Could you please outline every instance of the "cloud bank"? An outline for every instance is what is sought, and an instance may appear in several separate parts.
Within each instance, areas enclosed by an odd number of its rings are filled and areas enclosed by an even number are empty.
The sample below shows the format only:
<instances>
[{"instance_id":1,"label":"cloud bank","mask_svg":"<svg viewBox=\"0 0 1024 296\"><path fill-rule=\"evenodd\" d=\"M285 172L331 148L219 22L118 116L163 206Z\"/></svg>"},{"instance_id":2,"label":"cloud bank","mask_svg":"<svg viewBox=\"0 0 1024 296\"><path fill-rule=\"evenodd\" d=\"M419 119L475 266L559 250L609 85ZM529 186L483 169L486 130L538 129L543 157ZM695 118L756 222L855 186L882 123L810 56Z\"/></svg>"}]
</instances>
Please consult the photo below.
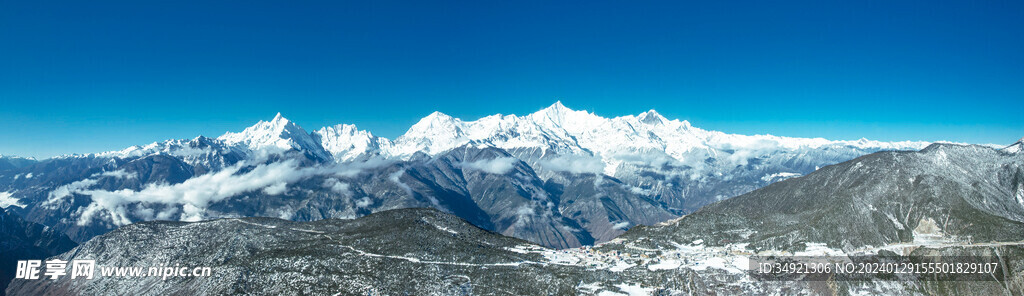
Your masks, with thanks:
<instances>
[{"instance_id":1,"label":"cloud bank","mask_svg":"<svg viewBox=\"0 0 1024 296\"><path fill-rule=\"evenodd\" d=\"M479 160L472 162L464 162L460 165L464 168L467 168L486 172L492 174L505 174L512 170L517 159L512 157L499 157L499 158Z\"/></svg>"},{"instance_id":2,"label":"cloud bank","mask_svg":"<svg viewBox=\"0 0 1024 296\"><path fill-rule=\"evenodd\" d=\"M604 170L605 164L600 158L569 155L565 155L561 156L540 160L539 165L545 169L560 172L568 172L576 174L588 173L597 174L601 174Z\"/></svg>"},{"instance_id":3,"label":"cloud bank","mask_svg":"<svg viewBox=\"0 0 1024 296\"><path fill-rule=\"evenodd\" d=\"M125 189L112 191L90 188L99 183L94 179L85 179L61 186L50 192L48 200L44 205L51 205L74 194L89 195L92 201L87 207L81 208L76 212L79 216L77 224L82 226L89 225L95 218L107 218L115 225L126 225L132 223L134 218L146 220L157 219L170 219L186 221L195 221L206 219L205 212L209 205L237 195L260 192L270 195L281 195L287 192L289 184L314 176L351 177L368 168L386 164L385 162L374 162L327 166L302 167L296 160L290 159L285 161L255 165L240 163L216 172L197 176L178 184L152 183L139 190ZM349 185L331 177L325 184L334 191L344 194L348 193ZM132 178L121 170L96 175L100 177Z\"/></svg>"}]
</instances>

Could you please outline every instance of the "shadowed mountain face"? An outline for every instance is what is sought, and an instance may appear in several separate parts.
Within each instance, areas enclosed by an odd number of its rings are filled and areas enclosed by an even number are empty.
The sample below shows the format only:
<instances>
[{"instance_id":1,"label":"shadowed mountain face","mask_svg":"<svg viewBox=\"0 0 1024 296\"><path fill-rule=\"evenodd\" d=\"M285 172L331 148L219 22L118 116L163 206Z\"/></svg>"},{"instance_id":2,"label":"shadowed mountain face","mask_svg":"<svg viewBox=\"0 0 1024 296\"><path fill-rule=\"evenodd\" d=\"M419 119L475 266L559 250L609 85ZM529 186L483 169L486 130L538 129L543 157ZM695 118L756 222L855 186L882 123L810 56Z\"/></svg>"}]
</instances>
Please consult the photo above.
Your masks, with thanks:
<instances>
[{"instance_id":1,"label":"shadowed mountain face","mask_svg":"<svg viewBox=\"0 0 1024 296\"><path fill-rule=\"evenodd\" d=\"M0 295L2 295L10 280L14 278L16 269L16 262L20 260L41 260L68 251L77 245L64 235L51 228L25 221L13 214L0 209Z\"/></svg>"},{"instance_id":2,"label":"shadowed mountain face","mask_svg":"<svg viewBox=\"0 0 1024 296\"><path fill-rule=\"evenodd\" d=\"M707 206L668 225L632 229L622 238L639 240L653 246L661 246L701 239L711 244L749 243L752 249L800 249L807 243L824 243L831 247L851 250L859 248L920 240L926 235L939 236L945 240L963 243L1024 240L1024 154L1010 150L968 145L934 144L918 152L879 152L836 165L825 167L809 175L776 183L743 195Z\"/></svg>"}]
</instances>

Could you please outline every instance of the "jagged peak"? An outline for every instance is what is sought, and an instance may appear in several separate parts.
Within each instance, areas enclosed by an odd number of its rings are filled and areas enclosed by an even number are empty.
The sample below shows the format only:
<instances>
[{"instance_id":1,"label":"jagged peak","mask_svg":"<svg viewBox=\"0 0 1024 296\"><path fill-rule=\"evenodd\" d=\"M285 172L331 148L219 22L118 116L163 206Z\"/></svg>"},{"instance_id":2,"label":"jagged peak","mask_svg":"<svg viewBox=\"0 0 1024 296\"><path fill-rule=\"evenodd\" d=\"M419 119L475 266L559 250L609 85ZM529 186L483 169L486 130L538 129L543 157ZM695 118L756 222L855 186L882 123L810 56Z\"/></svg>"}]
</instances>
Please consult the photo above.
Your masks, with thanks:
<instances>
[{"instance_id":1,"label":"jagged peak","mask_svg":"<svg viewBox=\"0 0 1024 296\"><path fill-rule=\"evenodd\" d=\"M553 104L546 108L544 109L561 110L565 110L572 111L572 110L565 106L560 100L556 100Z\"/></svg>"},{"instance_id":2,"label":"jagged peak","mask_svg":"<svg viewBox=\"0 0 1024 296\"><path fill-rule=\"evenodd\" d=\"M421 119L407 130L408 131L399 138L416 138L437 136L447 134L451 134L445 136L452 136L457 137L462 135L462 121L458 119L438 111L436 111Z\"/></svg>"},{"instance_id":3,"label":"jagged peak","mask_svg":"<svg viewBox=\"0 0 1024 296\"><path fill-rule=\"evenodd\" d=\"M559 117L565 114L571 112L575 111L567 107L559 100L553 104L534 113L535 114L543 114L549 117Z\"/></svg>"},{"instance_id":4,"label":"jagged peak","mask_svg":"<svg viewBox=\"0 0 1024 296\"><path fill-rule=\"evenodd\" d=\"M561 129L567 128L572 129L577 128L581 128L585 126L592 126L608 119L603 117L598 116L587 111L579 111L571 109L563 105L561 101L557 101L549 107L540 110L525 117L537 124L550 128Z\"/></svg>"},{"instance_id":5,"label":"jagged peak","mask_svg":"<svg viewBox=\"0 0 1024 296\"><path fill-rule=\"evenodd\" d=\"M439 111L435 111L430 114L422 119L421 118L421 122L425 120L428 121L450 121L455 119L451 116L446 114Z\"/></svg>"},{"instance_id":6,"label":"jagged peak","mask_svg":"<svg viewBox=\"0 0 1024 296\"><path fill-rule=\"evenodd\" d=\"M272 126L284 128L297 128L302 129L298 125L293 122L282 116L280 112L278 112L273 119L269 122Z\"/></svg>"},{"instance_id":7,"label":"jagged peak","mask_svg":"<svg viewBox=\"0 0 1024 296\"><path fill-rule=\"evenodd\" d=\"M241 132L235 133L229 132L218 138L220 140L229 145L242 144L248 145L250 149L261 149L267 147L275 147L286 150L290 149L294 149L311 153L323 159L327 159L326 154L320 144L313 139L311 134L306 132L303 128L294 123L277 113L271 121L260 121L254 125L247 128Z\"/></svg>"},{"instance_id":8,"label":"jagged peak","mask_svg":"<svg viewBox=\"0 0 1024 296\"><path fill-rule=\"evenodd\" d=\"M639 121L648 124L661 124L668 121L666 118L653 109L643 113L637 116Z\"/></svg>"},{"instance_id":9,"label":"jagged peak","mask_svg":"<svg viewBox=\"0 0 1024 296\"><path fill-rule=\"evenodd\" d=\"M305 131L299 126L293 122L283 116L279 111L271 121L265 121L261 120L256 124L246 129L246 131L257 129L271 129L277 131L286 131L301 130L303 134Z\"/></svg>"},{"instance_id":10,"label":"jagged peak","mask_svg":"<svg viewBox=\"0 0 1024 296\"><path fill-rule=\"evenodd\" d=\"M422 118L408 130L412 131L417 130L417 131L422 130L436 128L449 128L460 122L460 120L439 111L435 111L427 116Z\"/></svg>"},{"instance_id":11,"label":"jagged peak","mask_svg":"<svg viewBox=\"0 0 1024 296\"><path fill-rule=\"evenodd\" d=\"M372 136L372 132L364 130L360 130L355 124L337 124L335 125L322 127L313 133L324 135L328 133L345 134L353 135L356 134L364 134Z\"/></svg>"}]
</instances>

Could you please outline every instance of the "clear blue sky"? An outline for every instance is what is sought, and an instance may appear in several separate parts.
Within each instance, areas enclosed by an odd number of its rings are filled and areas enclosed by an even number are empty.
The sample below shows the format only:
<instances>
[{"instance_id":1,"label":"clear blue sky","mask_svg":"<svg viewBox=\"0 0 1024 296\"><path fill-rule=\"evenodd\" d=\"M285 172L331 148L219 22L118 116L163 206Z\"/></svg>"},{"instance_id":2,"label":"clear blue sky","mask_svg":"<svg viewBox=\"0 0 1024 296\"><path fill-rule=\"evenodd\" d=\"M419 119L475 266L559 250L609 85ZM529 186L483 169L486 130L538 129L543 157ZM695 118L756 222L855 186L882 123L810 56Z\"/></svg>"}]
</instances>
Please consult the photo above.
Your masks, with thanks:
<instances>
[{"instance_id":1,"label":"clear blue sky","mask_svg":"<svg viewBox=\"0 0 1024 296\"><path fill-rule=\"evenodd\" d=\"M692 1L699 3L628 1L274 1L0 1L0 154L47 157L58 154L99 152L162 140L237 131L280 112L309 130L336 123L352 123L383 136L396 137L420 118L436 110L469 120L495 113L526 114L561 100L568 106L607 116L634 114L654 108L669 118L689 119L695 126L734 133L824 137L833 139L932 140L1009 144L1024 134L1024 1Z\"/></svg>"}]
</instances>

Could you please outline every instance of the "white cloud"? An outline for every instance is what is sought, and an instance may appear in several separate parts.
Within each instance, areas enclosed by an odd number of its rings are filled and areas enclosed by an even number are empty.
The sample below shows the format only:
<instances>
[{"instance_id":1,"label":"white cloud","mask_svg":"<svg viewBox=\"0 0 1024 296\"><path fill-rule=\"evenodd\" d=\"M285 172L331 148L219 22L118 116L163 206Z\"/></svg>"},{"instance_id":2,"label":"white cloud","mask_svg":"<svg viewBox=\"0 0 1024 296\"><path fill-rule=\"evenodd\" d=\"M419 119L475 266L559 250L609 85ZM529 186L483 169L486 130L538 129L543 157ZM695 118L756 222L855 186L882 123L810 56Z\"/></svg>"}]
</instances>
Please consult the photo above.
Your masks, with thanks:
<instances>
[{"instance_id":1,"label":"white cloud","mask_svg":"<svg viewBox=\"0 0 1024 296\"><path fill-rule=\"evenodd\" d=\"M186 158L193 158L200 157L215 153L214 149L204 148L196 148L189 146L182 146L178 147L174 147L177 149L171 149L169 152L170 155Z\"/></svg>"},{"instance_id":2,"label":"white cloud","mask_svg":"<svg viewBox=\"0 0 1024 296\"><path fill-rule=\"evenodd\" d=\"M337 179L333 178L329 178L324 181L323 187L327 188L337 193L347 196L351 195L351 192L349 191L350 185L347 183L342 182Z\"/></svg>"},{"instance_id":3,"label":"white cloud","mask_svg":"<svg viewBox=\"0 0 1024 296\"><path fill-rule=\"evenodd\" d=\"M515 210L517 218L516 223L515 221L514 226L518 227L522 227L531 221L531 217L536 216L536 211L529 205L523 205Z\"/></svg>"},{"instance_id":4,"label":"white cloud","mask_svg":"<svg viewBox=\"0 0 1024 296\"><path fill-rule=\"evenodd\" d=\"M512 157L499 157L499 158L480 160L472 162L465 162L461 164L462 167L472 169L478 170L493 174L505 174L512 170L517 159Z\"/></svg>"},{"instance_id":5,"label":"white cloud","mask_svg":"<svg viewBox=\"0 0 1024 296\"><path fill-rule=\"evenodd\" d=\"M761 156L770 154L777 151L784 150L784 147L777 141L765 139L757 139L733 143L719 143L715 148L723 150L731 150L734 152L727 157L726 160L735 165L747 165L749 159L755 158Z\"/></svg>"},{"instance_id":6,"label":"white cloud","mask_svg":"<svg viewBox=\"0 0 1024 296\"><path fill-rule=\"evenodd\" d=\"M259 190L272 195L283 194L287 189L287 184L316 175L354 176L366 168L387 164L381 161L353 164L309 167L300 167L297 161L291 159L268 164L260 164L253 167L241 163L216 172L197 176L177 184L150 184L138 191L127 189L112 191L88 189L98 182L92 179L81 180L59 187L50 193L47 203L51 203L75 193L92 196L92 203L79 211L78 225L88 225L101 213L116 225L123 225L132 223L129 212L138 218L148 219L154 216L158 219L174 219L176 214L178 220L191 221L206 219L205 210L208 205L230 197ZM141 208L128 209L133 203L135 207L160 204L169 206L157 213ZM340 190L347 189L347 184L336 182L331 189ZM114 171L108 175L124 176L128 175ZM181 213L178 213L177 205L181 207Z\"/></svg>"},{"instance_id":7,"label":"white cloud","mask_svg":"<svg viewBox=\"0 0 1024 296\"><path fill-rule=\"evenodd\" d=\"M15 206L24 208L26 206L20 203L20 199L12 197L12 193L8 192L0 192L0 208L7 208L11 206Z\"/></svg>"},{"instance_id":8,"label":"white cloud","mask_svg":"<svg viewBox=\"0 0 1024 296\"><path fill-rule=\"evenodd\" d=\"M539 165L545 169L553 171L566 172L577 174L586 173L601 174L604 170L605 163L599 158L568 155L564 155L546 159L539 160Z\"/></svg>"},{"instance_id":9,"label":"white cloud","mask_svg":"<svg viewBox=\"0 0 1024 296\"><path fill-rule=\"evenodd\" d=\"M285 182L278 182L263 189L263 192L269 195L278 195L282 194L287 191L287 183Z\"/></svg>"},{"instance_id":10,"label":"white cloud","mask_svg":"<svg viewBox=\"0 0 1024 296\"><path fill-rule=\"evenodd\" d=\"M635 194L644 195L651 195L652 193L650 189L643 189L643 188L626 185L623 185L623 188L626 189Z\"/></svg>"},{"instance_id":11,"label":"white cloud","mask_svg":"<svg viewBox=\"0 0 1024 296\"><path fill-rule=\"evenodd\" d=\"M86 189L98 183L98 180L88 179L84 179L60 186L53 190L48 193L48 197L47 201L42 204L45 205L51 204L61 199L69 196L73 193L76 193Z\"/></svg>"},{"instance_id":12,"label":"white cloud","mask_svg":"<svg viewBox=\"0 0 1024 296\"><path fill-rule=\"evenodd\" d=\"M776 182L784 180L802 175L798 173L782 172L778 172L780 173L768 174L767 174L761 178L762 181L769 182Z\"/></svg>"},{"instance_id":13,"label":"white cloud","mask_svg":"<svg viewBox=\"0 0 1024 296\"><path fill-rule=\"evenodd\" d=\"M369 197L365 197L356 201L355 206L359 208L364 208L369 206L372 205L373 202L372 201Z\"/></svg>"},{"instance_id":14,"label":"white cloud","mask_svg":"<svg viewBox=\"0 0 1024 296\"><path fill-rule=\"evenodd\" d=\"M29 172L31 173L27 173L24 178L27 179L29 179L33 177L33 173Z\"/></svg>"},{"instance_id":15,"label":"white cloud","mask_svg":"<svg viewBox=\"0 0 1024 296\"><path fill-rule=\"evenodd\" d=\"M144 220L152 220L154 216L155 211L154 210L150 208L142 207L143 206L137 204L136 209L133 213L137 216L142 218Z\"/></svg>"},{"instance_id":16,"label":"white cloud","mask_svg":"<svg viewBox=\"0 0 1024 296\"><path fill-rule=\"evenodd\" d=\"M622 230L626 229L630 224L630 222L626 221L622 221L624 222L615 223L612 227L613 229Z\"/></svg>"},{"instance_id":17,"label":"white cloud","mask_svg":"<svg viewBox=\"0 0 1024 296\"><path fill-rule=\"evenodd\" d=\"M82 194L92 195L92 202L79 218L78 224L86 225L92 222L93 216L101 210L108 212L115 225L123 225L132 223L127 214L126 205L135 202L179 205L183 206L182 220L201 220L206 207L211 203L217 202L232 196L261 189L270 194L283 192L286 184L316 173L317 168L298 168L298 163L292 159L285 161L257 166L248 172L237 174L244 166L239 164L214 173L201 175L177 184L150 184L138 191L124 189L115 191L95 190L77 190Z\"/></svg>"},{"instance_id":18,"label":"white cloud","mask_svg":"<svg viewBox=\"0 0 1024 296\"><path fill-rule=\"evenodd\" d=\"M197 176L178 184L152 183L139 190L125 189L110 191L90 188L99 183L93 178L107 176L121 178L134 178L135 176L122 170L99 173L88 179L81 180L60 186L50 192L47 201L41 205L53 207L55 203L74 194L89 195L92 201L88 206L77 209L73 214L77 215L79 225L88 225L96 219L108 220L117 225L127 225L139 219L144 220L158 219L164 220L196 221L215 217L206 217L206 208L211 204L233 196L260 191L273 195L281 194L287 191L288 184L313 176L353 177L367 169L388 165L394 161L378 159L361 162L309 167L301 167L297 160L290 159L267 164L256 162L243 162L218 171ZM330 178L333 182L327 187L337 192L348 194L349 185ZM407 185L397 182L401 186L411 195L411 190ZM403 173L400 172L391 179L395 180Z\"/></svg>"},{"instance_id":19,"label":"white cloud","mask_svg":"<svg viewBox=\"0 0 1024 296\"><path fill-rule=\"evenodd\" d=\"M649 166L655 168L660 168L666 165L676 164L678 160L666 154L657 152L644 153L632 152L622 152L612 155L612 158L623 162L635 165Z\"/></svg>"},{"instance_id":20,"label":"white cloud","mask_svg":"<svg viewBox=\"0 0 1024 296\"><path fill-rule=\"evenodd\" d=\"M278 209L277 212L277 217L281 219L288 220L289 220L294 217L295 212L289 207L285 209Z\"/></svg>"},{"instance_id":21,"label":"white cloud","mask_svg":"<svg viewBox=\"0 0 1024 296\"><path fill-rule=\"evenodd\" d=\"M93 177L112 177L122 179L132 179L136 178L136 174L131 174L122 169L123 170L107 171L100 173L94 174Z\"/></svg>"}]
</instances>

